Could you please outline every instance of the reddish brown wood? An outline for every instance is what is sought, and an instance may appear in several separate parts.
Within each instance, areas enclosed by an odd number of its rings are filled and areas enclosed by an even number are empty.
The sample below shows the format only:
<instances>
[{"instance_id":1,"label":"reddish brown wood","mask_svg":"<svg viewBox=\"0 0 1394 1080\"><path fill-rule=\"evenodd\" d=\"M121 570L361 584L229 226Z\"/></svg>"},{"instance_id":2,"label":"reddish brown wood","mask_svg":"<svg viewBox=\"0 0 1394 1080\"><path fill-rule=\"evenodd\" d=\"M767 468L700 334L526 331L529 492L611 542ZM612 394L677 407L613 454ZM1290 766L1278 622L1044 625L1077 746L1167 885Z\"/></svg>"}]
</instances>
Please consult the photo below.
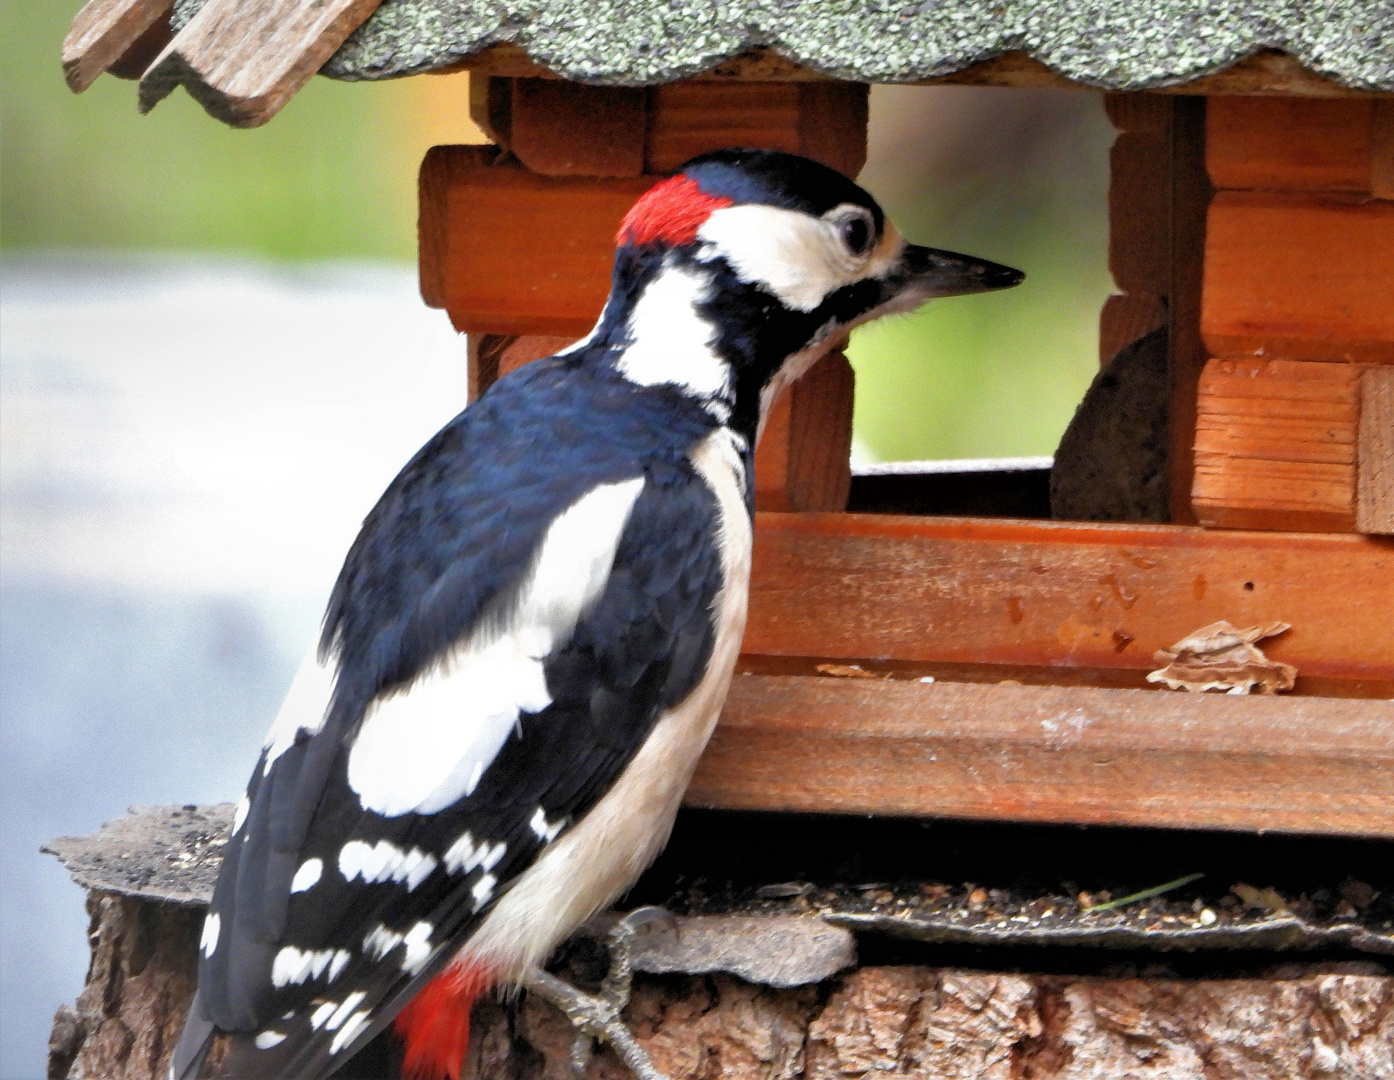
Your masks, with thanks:
<instances>
[{"instance_id":1,"label":"reddish brown wood","mask_svg":"<svg viewBox=\"0 0 1394 1080\"><path fill-rule=\"evenodd\" d=\"M1394 204L1354 197L1293 195L1281 193L1221 192L1211 204L1207 235L1202 327L1206 345L1215 356L1253 355L1308 360L1394 362Z\"/></svg>"},{"instance_id":2,"label":"reddish brown wood","mask_svg":"<svg viewBox=\"0 0 1394 1080\"><path fill-rule=\"evenodd\" d=\"M1111 122L1120 132L1110 151L1109 218L1109 269L1119 290L1125 294L1164 297L1170 293L1171 232L1171 151L1173 100L1155 94L1105 94L1105 107Z\"/></svg>"},{"instance_id":3,"label":"reddish brown wood","mask_svg":"<svg viewBox=\"0 0 1394 1080\"><path fill-rule=\"evenodd\" d=\"M1364 371L1361 382L1361 401L1358 437L1358 475L1357 528L1361 533L1394 534L1394 366L1380 366Z\"/></svg>"},{"instance_id":4,"label":"reddish brown wood","mask_svg":"<svg viewBox=\"0 0 1394 1080\"><path fill-rule=\"evenodd\" d=\"M1152 331L1168 324L1168 314L1164 298L1154 293L1115 293L1107 298L1100 315L1099 356L1101 365L1106 364L1125 348Z\"/></svg>"},{"instance_id":5,"label":"reddish brown wood","mask_svg":"<svg viewBox=\"0 0 1394 1080\"><path fill-rule=\"evenodd\" d=\"M66 81L73 92L81 92L91 85L99 75L115 65L152 31L158 35L162 21L166 32L173 5L171 0L91 0L75 15L62 47L62 62Z\"/></svg>"},{"instance_id":6,"label":"reddish brown wood","mask_svg":"<svg viewBox=\"0 0 1394 1080\"><path fill-rule=\"evenodd\" d=\"M685 81L651 88L645 152L646 170L651 173L675 172L687 159L711 150L734 146L781 150L814 158L854 178L865 163L868 87L863 84L834 82L801 83Z\"/></svg>"},{"instance_id":7,"label":"reddish brown wood","mask_svg":"<svg viewBox=\"0 0 1394 1080\"><path fill-rule=\"evenodd\" d=\"M755 456L757 509L779 511L845 510L851 483L850 458L852 427L852 410L855 375L842 351L834 351L823 358L772 405Z\"/></svg>"},{"instance_id":8,"label":"reddish brown wood","mask_svg":"<svg viewBox=\"0 0 1394 1080\"><path fill-rule=\"evenodd\" d=\"M1221 618L1239 627L1285 620L1293 629L1264 644L1270 658L1296 666L1300 674L1335 678L1394 679L1394 634L1388 633L1389 613L1394 610L1394 540L1354 535L1210 531L1197 528L854 514L758 514L749 621L743 648L746 653L855 660L885 659L1108 668L1148 668L1154 652Z\"/></svg>"},{"instance_id":9,"label":"reddish brown wood","mask_svg":"<svg viewBox=\"0 0 1394 1080\"><path fill-rule=\"evenodd\" d=\"M748 810L895 814L1116 825L1268 830L1394 838L1394 706L1387 702L1312 698L1254 698L1089 688L1002 686L817 678L742 676L735 680L720 722L687 792L688 805Z\"/></svg>"},{"instance_id":10,"label":"reddish brown wood","mask_svg":"<svg viewBox=\"0 0 1394 1080\"><path fill-rule=\"evenodd\" d=\"M1394 100L1382 97L1373 103L1371 140L1372 144L1371 191L1374 197L1385 200L1394 200Z\"/></svg>"},{"instance_id":11,"label":"reddish brown wood","mask_svg":"<svg viewBox=\"0 0 1394 1080\"><path fill-rule=\"evenodd\" d=\"M1219 189L1370 192L1373 99L1311 99L1268 97L1228 97L1210 102L1207 119L1207 165L1212 182Z\"/></svg>"},{"instance_id":12,"label":"reddish brown wood","mask_svg":"<svg viewBox=\"0 0 1394 1080\"><path fill-rule=\"evenodd\" d=\"M615 233L627 209L654 181L653 177L616 178L542 177L517 166L489 164L492 148L435 147L426 155L421 174L420 248L422 291L428 305L446 308L457 329L476 333L581 336L592 327L608 294Z\"/></svg>"},{"instance_id":13,"label":"reddish brown wood","mask_svg":"<svg viewBox=\"0 0 1394 1080\"><path fill-rule=\"evenodd\" d=\"M644 173L646 91L642 88L592 86L563 81L532 78L512 80L510 149L530 171L550 176L634 177Z\"/></svg>"},{"instance_id":14,"label":"reddish brown wood","mask_svg":"<svg viewBox=\"0 0 1394 1080\"><path fill-rule=\"evenodd\" d=\"M1213 194L1205 169L1205 122L1207 99L1190 97L1177 100L1172 116L1171 155L1169 330L1170 419L1171 435L1169 470L1171 489L1171 521L1181 525L1196 521L1189 501L1195 463L1193 446L1196 418L1196 394L1200 374L1208 355L1201 337L1202 285L1206 264L1207 211Z\"/></svg>"},{"instance_id":15,"label":"reddish brown wood","mask_svg":"<svg viewBox=\"0 0 1394 1080\"><path fill-rule=\"evenodd\" d=\"M1200 380L1193 507L1202 524L1251 529L1350 531L1355 526L1356 460L1360 366L1296 361L1242 359L1209 361Z\"/></svg>"},{"instance_id":16,"label":"reddish brown wood","mask_svg":"<svg viewBox=\"0 0 1394 1080\"><path fill-rule=\"evenodd\" d=\"M266 123L311 78L356 28L366 21L382 0L208 0L180 31L140 81L140 109L146 113L181 84L213 116L234 127L253 127Z\"/></svg>"}]
</instances>

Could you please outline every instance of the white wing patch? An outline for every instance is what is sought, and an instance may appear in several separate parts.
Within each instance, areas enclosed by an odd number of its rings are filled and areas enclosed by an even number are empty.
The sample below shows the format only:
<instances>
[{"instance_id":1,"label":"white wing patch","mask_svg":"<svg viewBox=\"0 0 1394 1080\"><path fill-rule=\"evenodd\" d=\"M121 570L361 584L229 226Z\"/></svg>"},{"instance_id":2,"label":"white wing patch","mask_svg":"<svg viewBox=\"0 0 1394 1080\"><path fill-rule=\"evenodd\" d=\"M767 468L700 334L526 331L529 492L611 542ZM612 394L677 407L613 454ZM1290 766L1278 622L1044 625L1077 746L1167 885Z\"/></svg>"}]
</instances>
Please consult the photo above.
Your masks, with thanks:
<instances>
[{"instance_id":1,"label":"white wing patch","mask_svg":"<svg viewBox=\"0 0 1394 1080\"><path fill-rule=\"evenodd\" d=\"M200 949L205 957L210 957L216 949L220 934L220 915L216 912L210 912L206 917L201 931Z\"/></svg>"},{"instance_id":2,"label":"white wing patch","mask_svg":"<svg viewBox=\"0 0 1394 1080\"><path fill-rule=\"evenodd\" d=\"M318 883L322 875L323 863L320 858L311 858L301 864L291 882L290 893L297 893L306 891Z\"/></svg>"},{"instance_id":3,"label":"white wing patch","mask_svg":"<svg viewBox=\"0 0 1394 1080\"><path fill-rule=\"evenodd\" d=\"M342 846L338 859L338 868L347 882L361 876L365 883L392 881L406 884L408 892L412 891L434 871L439 862L435 857L415 847L405 850L384 839L372 845L360 840L350 840Z\"/></svg>"},{"instance_id":4,"label":"white wing patch","mask_svg":"<svg viewBox=\"0 0 1394 1080\"><path fill-rule=\"evenodd\" d=\"M319 979L327 973L330 981L337 977L351 957L345 950L301 950L293 946L285 946L278 951L272 964L272 984L277 988L302 983L309 979Z\"/></svg>"},{"instance_id":5,"label":"white wing patch","mask_svg":"<svg viewBox=\"0 0 1394 1080\"><path fill-rule=\"evenodd\" d=\"M444 863L448 872L469 874L477 867L482 867L486 871L490 871L506 853L507 847L506 842L501 841L491 847L487 839L476 844L470 832L466 831L454 841L444 855Z\"/></svg>"},{"instance_id":6,"label":"white wing patch","mask_svg":"<svg viewBox=\"0 0 1394 1080\"><path fill-rule=\"evenodd\" d=\"M542 662L568 640L582 614L600 596L608 580L621 534L645 480L640 477L598 486L570 506L550 525L513 607L496 619L487 619L438 666L402 691L372 704L348 757L348 781L364 807L384 816L437 813L472 792L515 728L520 712L540 712L550 704Z\"/></svg>"},{"instance_id":7,"label":"white wing patch","mask_svg":"<svg viewBox=\"0 0 1394 1080\"><path fill-rule=\"evenodd\" d=\"M295 743L298 732L303 731L308 735L316 734L323 725L334 685L335 671L333 665L320 663L316 650L312 650L300 668L264 743L265 753L263 775L268 774L276 760Z\"/></svg>"}]
</instances>

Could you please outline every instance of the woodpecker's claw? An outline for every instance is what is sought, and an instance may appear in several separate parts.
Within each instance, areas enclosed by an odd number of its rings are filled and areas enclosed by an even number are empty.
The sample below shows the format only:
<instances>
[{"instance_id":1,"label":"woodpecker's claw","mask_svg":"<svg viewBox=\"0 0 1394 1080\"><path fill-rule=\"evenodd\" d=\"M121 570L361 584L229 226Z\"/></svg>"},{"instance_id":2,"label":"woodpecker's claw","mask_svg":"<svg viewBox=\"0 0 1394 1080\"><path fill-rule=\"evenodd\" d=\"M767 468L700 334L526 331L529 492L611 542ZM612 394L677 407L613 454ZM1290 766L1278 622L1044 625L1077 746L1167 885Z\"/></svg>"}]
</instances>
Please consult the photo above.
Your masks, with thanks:
<instances>
[{"instance_id":1,"label":"woodpecker's claw","mask_svg":"<svg viewBox=\"0 0 1394 1080\"><path fill-rule=\"evenodd\" d=\"M612 1047L639 1080L669 1080L655 1067L619 1016L630 999L632 980L633 939L643 928L661 923L676 932L676 920L671 913L661 907L650 906L637 909L615 922L605 937L610 959L609 970L596 996L584 993L539 968L524 980L525 987L548 1001L565 1014L578 1031L571 1052L572 1066L578 1077L584 1077L589 1059L592 1040L604 1041Z\"/></svg>"}]
</instances>

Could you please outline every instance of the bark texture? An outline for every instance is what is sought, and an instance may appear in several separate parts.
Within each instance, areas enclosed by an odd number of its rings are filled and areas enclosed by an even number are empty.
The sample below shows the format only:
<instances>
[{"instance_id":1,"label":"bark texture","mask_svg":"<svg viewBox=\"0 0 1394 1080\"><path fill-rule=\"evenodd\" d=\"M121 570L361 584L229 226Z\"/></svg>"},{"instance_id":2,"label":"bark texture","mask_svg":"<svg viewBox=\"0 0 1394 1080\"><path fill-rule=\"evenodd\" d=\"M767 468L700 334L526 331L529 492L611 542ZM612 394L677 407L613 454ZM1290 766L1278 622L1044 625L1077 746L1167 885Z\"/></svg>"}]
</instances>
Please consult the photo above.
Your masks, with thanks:
<instances>
[{"instance_id":1,"label":"bark texture","mask_svg":"<svg viewBox=\"0 0 1394 1080\"><path fill-rule=\"evenodd\" d=\"M1218 980L1115 979L1007 974L921 967L870 967L817 987L773 991L726 976L649 978L638 983L627 1017L658 1068L674 1080L839 1080L889 1074L934 1080L1272 1080L1394 1077L1394 978L1338 970L1294 972L1290 978ZM562 1017L540 1001L527 1000L511 1012L493 1004L476 1013L476 1035L467 1072L470 1080L570 1080L571 1031ZM588 1080L630 1080L622 1065L607 1050L592 1058Z\"/></svg>"}]
</instances>

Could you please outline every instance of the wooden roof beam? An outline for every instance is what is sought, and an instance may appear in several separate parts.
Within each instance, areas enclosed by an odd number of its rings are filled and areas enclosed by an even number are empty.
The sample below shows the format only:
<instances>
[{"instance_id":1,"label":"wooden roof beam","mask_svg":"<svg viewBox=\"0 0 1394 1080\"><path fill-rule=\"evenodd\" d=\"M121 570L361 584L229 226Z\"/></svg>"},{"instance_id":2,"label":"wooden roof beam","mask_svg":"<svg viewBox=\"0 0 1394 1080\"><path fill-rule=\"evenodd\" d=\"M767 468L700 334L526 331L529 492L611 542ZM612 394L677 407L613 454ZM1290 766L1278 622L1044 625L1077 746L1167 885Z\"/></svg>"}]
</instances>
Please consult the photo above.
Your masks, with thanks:
<instances>
[{"instance_id":1,"label":"wooden roof beam","mask_svg":"<svg viewBox=\"0 0 1394 1080\"><path fill-rule=\"evenodd\" d=\"M142 47L154 36L168 38L168 25L173 6L172 0L91 0L75 16L62 46L62 62L65 79L75 93L83 92L104 72L112 69L114 74L132 77L120 69L128 55L144 53ZM147 53L144 57L147 63L150 57Z\"/></svg>"},{"instance_id":2,"label":"wooden roof beam","mask_svg":"<svg viewBox=\"0 0 1394 1080\"><path fill-rule=\"evenodd\" d=\"M377 7L381 0L209 0L159 55L141 80L139 106L146 113L181 84L214 117L234 127L256 127L273 117Z\"/></svg>"}]
</instances>

